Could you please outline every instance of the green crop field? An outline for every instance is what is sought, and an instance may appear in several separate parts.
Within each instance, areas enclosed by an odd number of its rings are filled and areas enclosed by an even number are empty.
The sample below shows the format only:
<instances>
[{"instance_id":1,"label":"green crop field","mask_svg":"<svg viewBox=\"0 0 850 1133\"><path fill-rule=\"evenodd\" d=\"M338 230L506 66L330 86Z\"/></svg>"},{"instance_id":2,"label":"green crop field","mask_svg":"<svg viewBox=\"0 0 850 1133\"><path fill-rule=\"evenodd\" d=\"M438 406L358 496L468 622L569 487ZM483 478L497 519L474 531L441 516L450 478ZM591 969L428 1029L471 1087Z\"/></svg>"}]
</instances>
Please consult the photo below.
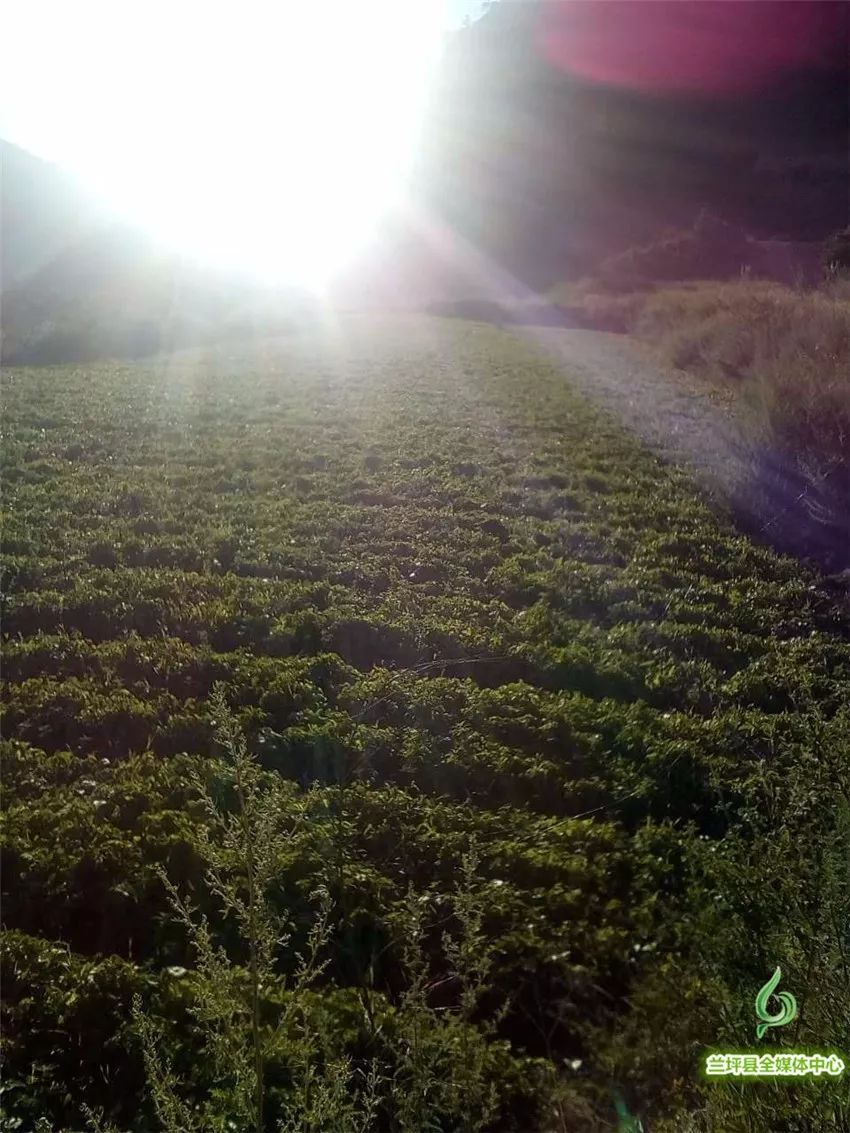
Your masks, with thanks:
<instances>
[{"instance_id":1,"label":"green crop field","mask_svg":"<svg viewBox=\"0 0 850 1133\"><path fill-rule=\"evenodd\" d=\"M412 885L424 911L420 945L432 1031L429 1129L613 1130L618 1097L652 1129L850 1130L848 1080L706 1085L698 1074L706 1049L755 1047L754 995L778 964L801 1009L797 1023L762 1039L762 1047L850 1051L850 881L847 869L850 780L850 614L811 572L740 535L682 471L664 463L590 406L519 335L462 321L353 319L289 339L139 363L9 370L5 375L4 534L4 1129L84 1129L83 1105L99 1109L122 1130L156 1130L131 1008L134 994L165 1028L178 1075L192 1097L212 1089L189 1012L195 959L172 915L158 869L203 907L237 960L233 926L203 904L204 812L190 773L220 766L210 694L219 681L269 781L286 780L279 807L292 828L274 875L274 897L293 917L292 937L278 957L281 989L310 930L318 887L330 893L330 932L309 1002L329 1045L357 1072L376 1058L388 1080L398 1071L411 974L400 930ZM457 980L446 976L451 895L470 860L488 970L473 1010L464 1013ZM440 1081L462 1083L467 1041L494 1101L484 1116L454 1111ZM285 1103L289 1081L284 1049L269 1065L268 1121ZM415 1129L392 1112L388 1094L379 1101L375 1129ZM286 992L269 987L267 1013Z\"/></svg>"}]
</instances>

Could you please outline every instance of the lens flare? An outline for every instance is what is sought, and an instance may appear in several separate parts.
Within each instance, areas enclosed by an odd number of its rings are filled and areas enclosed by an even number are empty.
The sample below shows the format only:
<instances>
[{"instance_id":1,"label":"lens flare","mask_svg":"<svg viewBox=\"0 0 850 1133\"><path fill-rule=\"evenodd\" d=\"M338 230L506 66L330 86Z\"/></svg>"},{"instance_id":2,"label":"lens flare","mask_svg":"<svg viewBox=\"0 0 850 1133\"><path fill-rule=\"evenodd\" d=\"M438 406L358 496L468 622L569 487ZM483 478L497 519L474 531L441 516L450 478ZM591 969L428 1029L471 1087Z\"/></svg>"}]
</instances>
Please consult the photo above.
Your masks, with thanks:
<instances>
[{"instance_id":1,"label":"lens flare","mask_svg":"<svg viewBox=\"0 0 850 1133\"><path fill-rule=\"evenodd\" d=\"M4 85L26 109L35 148L75 171L118 210L173 247L211 263L286 282L319 283L354 252L401 193L415 142L429 75L442 43L444 10L440 3L354 2L201 4L184 0L179 4L116 5L108 3L21 6L13 15L17 44L36 44L39 24L53 28L48 45L39 44L38 82L11 58Z\"/></svg>"}]
</instances>

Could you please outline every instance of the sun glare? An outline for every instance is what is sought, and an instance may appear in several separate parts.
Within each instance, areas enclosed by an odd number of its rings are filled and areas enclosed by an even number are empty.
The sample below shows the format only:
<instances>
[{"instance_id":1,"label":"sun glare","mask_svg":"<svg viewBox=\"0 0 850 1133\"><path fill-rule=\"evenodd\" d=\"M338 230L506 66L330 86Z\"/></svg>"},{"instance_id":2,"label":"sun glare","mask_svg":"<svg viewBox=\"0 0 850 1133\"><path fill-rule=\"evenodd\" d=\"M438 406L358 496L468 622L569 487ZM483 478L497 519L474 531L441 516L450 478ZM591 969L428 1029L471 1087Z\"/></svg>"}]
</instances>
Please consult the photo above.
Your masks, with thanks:
<instances>
[{"instance_id":1,"label":"sun glare","mask_svg":"<svg viewBox=\"0 0 850 1133\"><path fill-rule=\"evenodd\" d=\"M367 238L382 214L401 196L431 71L442 41L444 9L437 0L281 0L277 3L100 3L51 7L49 44L29 29L39 61L38 74L22 75L16 98L25 100L42 151L75 171L117 209L181 252L272 280L320 287Z\"/></svg>"}]
</instances>

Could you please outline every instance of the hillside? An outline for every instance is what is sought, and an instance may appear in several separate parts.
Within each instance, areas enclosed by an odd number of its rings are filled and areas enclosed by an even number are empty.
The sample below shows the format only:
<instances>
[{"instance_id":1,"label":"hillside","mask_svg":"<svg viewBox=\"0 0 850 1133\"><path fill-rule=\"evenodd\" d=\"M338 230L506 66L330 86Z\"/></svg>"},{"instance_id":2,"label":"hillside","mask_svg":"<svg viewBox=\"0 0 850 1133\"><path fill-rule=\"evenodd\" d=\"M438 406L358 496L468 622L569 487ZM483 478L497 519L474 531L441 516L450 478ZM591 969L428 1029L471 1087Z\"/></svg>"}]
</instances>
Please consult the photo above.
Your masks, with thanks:
<instances>
[{"instance_id":1,"label":"hillside","mask_svg":"<svg viewBox=\"0 0 850 1133\"><path fill-rule=\"evenodd\" d=\"M616 0L602 5L580 3L494 3L481 19L453 37L433 89L417 183L424 206L502 268L538 288L586 272L609 254L654 239L663 228L688 226L704 207L762 239L817 241L847 224L850 181L850 7L839 2L739 0L733 5L660 0L648 5Z\"/></svg>"},{"instance_id":2,"label":"hillside","mask_svg":"<svg viewBox=\"0 0 850 1133\"><path fill-rule=\"evenodd\" d=\"M3 175L2 212L2 360L50 364L116 356L142 356L201 342L285 331L291 324L314 318L314 302L296 289L270 285L190 261L161 245L147 233L116 216L66 173L0 140Z\"/></svg>"},{"instance_id":3,"label":"hillside","mask_svg":"<svg viewBox=\"0 0 850 1133\"><path fill-rule=\"evenodd\" d=\"M4 293L22 285L52 261L74 249L103 223L103 207L71 175L0 138L0 173L2 177L2 192L0 196L0 254L2 258L0 285Z\"/></svg>"}]
</instances>

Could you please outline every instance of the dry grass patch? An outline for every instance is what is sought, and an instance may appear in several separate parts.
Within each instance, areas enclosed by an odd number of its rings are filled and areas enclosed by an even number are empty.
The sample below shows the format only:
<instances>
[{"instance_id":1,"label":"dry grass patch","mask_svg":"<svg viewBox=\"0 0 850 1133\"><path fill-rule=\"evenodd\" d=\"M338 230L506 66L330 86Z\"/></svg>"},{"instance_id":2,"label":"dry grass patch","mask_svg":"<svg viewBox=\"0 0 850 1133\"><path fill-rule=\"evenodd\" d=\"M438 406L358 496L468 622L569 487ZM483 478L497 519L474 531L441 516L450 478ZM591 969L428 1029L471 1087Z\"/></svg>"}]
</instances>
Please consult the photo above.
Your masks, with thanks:
<instances>
[{"instance_id":1,"label":"dry grass patch","mask_svg":"<svg viewBox=\"0 0 850 1133\"><path fill-rule=\"evenodd\" d=\"M790 523L798 512L819 531L825 551L825 562L840 569L850 565L850 314L850 284L841 280L815 291L794 290L775 283L742 281L734 283L704 283L661 290L647 296L634 325L636 332L655 343L668 363L702 373L724 384L734 383L740 393L758 476L771 481L771 494L784 508Z\"/></svg>"}]
</instances>

